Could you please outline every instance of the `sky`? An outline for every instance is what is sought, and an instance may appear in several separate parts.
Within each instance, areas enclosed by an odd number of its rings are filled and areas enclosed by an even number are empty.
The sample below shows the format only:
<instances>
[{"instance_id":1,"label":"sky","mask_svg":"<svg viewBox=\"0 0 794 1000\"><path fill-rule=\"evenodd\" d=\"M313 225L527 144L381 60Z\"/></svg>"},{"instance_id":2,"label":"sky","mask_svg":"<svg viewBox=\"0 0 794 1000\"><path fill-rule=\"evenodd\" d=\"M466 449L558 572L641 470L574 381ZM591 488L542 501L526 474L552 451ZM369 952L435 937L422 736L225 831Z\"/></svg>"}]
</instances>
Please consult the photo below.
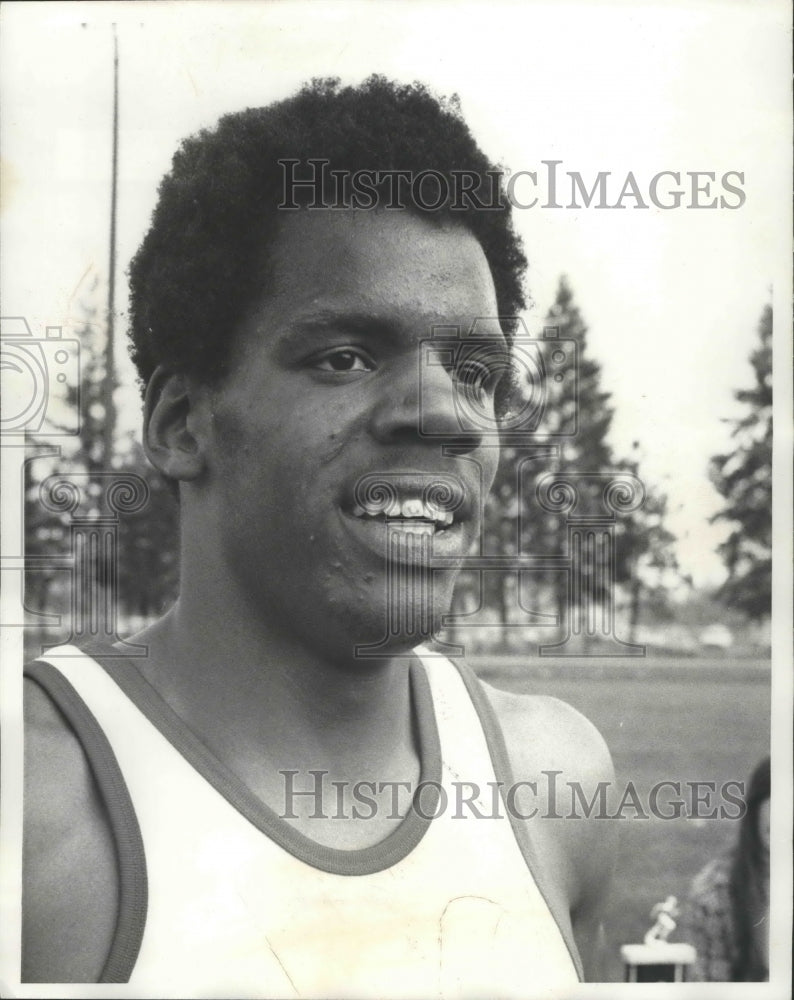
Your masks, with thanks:
<instances>
[{"instance_id":1,"label":"sky","mask_svg":"<svg viewBox=\"0 0 794 1000\"><path fill-rule=\"evenodd\" d=\"M422 80L438 93L458 93L464 116L491 160L538 176L539 205L515 211L530 261L528 327L537 333L565 272L589 329L589 350L600 363L615 411L611 440L616 456L628 456L636 440L645 482L667 493L680 566L699 584L710 587L725 576L715 548L728 529L708 522L722 504L707 475L708 457L731 448L728 419L741 413L732 394L753 380L748 360L763 306L775 296L788 313L790 145L788 8L776 0L675 3L435 3L357 2L66 4L5 4L2 13L2 246L0 278L3 316L25 316L37 336L53 324L74 333L94 278L107 285L113 34L115 22L119 48L120 100L117 309L126 310L124 270L147 228L159 182L181 137L213 124L222 113L286 97L311 76L336 76L353 83L375 71L399 80ZM607 170L607 205L616 203L630 171L648 208L625 196L622 208L570 208L570 173L579 173L588 189ZM119 348L121 426L136 429L140 411L131 367ZM683 194L679 208L663 209L650 204L650 180L662 171L679 172ZM715 209L692 208L691 171L716 175L702 202L718 201ZM546 161L558 160L558 208L547 208ZM515 191L527 203L533 198L529 177ZM667 174L659 181L659 201L675 186ZM740 197L722 185L727 172Z\"/></svg>"}]
</instances>

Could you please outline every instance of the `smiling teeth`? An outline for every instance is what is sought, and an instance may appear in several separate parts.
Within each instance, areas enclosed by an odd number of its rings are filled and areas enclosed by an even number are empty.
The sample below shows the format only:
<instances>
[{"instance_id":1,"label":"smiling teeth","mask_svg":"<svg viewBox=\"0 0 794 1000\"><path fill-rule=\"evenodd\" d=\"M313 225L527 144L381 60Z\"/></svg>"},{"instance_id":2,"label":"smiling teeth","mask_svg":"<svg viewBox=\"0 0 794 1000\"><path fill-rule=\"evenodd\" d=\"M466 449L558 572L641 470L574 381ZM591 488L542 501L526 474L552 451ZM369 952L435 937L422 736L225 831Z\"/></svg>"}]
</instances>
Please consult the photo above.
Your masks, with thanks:
<instances>
[{"instance_id":1,"label":"smiling teeth","mask_svg":"<svg viewBox=\"0 0 794 1000\"><path fill-rule=\"evenodd\" d=\"M425 502L416 498L412 498L402 501L394 500L384 509L369 511L359 505L354 506L352 510L353 515L361 518L365 517L410 520L414 519L432 522L442 527L447 527L453 523L453 512L442 509L434 504Z\"/></svg>"}]
</instances>

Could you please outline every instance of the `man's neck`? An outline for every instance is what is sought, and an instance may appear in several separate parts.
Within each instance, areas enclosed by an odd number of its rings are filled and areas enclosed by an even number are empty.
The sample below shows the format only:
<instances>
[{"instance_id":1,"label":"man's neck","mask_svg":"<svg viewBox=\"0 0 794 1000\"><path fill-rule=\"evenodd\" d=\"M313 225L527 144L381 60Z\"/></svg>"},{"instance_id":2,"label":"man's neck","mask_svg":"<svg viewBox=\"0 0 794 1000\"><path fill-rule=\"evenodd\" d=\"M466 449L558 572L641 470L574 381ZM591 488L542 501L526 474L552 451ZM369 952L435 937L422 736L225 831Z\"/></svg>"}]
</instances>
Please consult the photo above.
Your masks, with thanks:
<instances>
[{"instance_id":1,"label":"man's neck","mask_svg":"<svg viewBox=\"0 0 794 1000\"><path fill-rule=\"evenodd\" d=\"M226 606L221 626L217 615L183 598L166 616L135 639L149 645L149 656L141 662L141 671L167 703L228 768L265 799L272 799L274 776L284 769L327 771L329 781L414 780L419 766L412 732L408 657L367 661L333 662L259 624L252 629L250 615L235 616Z\"/></svg>"}]
</instances>

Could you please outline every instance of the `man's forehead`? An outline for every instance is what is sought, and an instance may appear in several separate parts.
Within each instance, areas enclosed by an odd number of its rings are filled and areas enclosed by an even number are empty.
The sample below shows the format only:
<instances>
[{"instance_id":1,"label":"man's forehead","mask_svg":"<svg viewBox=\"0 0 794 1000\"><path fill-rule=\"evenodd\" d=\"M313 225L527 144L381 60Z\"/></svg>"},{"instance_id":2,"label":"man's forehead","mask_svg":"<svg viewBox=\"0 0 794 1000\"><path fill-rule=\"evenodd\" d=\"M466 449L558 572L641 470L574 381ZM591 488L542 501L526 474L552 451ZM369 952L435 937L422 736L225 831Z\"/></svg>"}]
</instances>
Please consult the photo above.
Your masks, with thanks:
<instances>
[{"instance_id":1,"label":"man's forehead","mask_svg":"<svg viewBox=\"0 0 794 1000\"><path fill-rule=\"evenodd\" d=\"M426 310L431 304L439 322L458 323L461 314L495 315L495 293L491 273L484 253L476 237L459 223L426 220L412 213L347 209L308 211L286 214L269 254L270 293L274 299L288 299L291 311L315 315L364 311L374 313L391 307Z\"/></svg>"}]
</instances>

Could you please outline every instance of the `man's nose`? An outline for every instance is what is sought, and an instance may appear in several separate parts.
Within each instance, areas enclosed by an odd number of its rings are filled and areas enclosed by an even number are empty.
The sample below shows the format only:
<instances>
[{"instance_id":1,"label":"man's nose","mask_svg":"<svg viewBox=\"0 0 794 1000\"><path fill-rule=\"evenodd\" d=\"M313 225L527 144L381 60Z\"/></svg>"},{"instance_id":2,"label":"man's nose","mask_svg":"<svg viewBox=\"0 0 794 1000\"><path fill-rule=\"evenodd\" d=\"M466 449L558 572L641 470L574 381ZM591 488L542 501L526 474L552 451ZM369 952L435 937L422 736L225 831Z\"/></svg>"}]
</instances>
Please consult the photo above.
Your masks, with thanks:
<instances>
[{"instance_id":1,"label":"man's nose","mask_svg":"<svg viewBox=\"0 0 794 1000\"><path fill-rule=\"evenodd\" d=\"M453 372L441 364L428 364L424 358L420 367L417 362L402 364L393 375L373 412L372 433L381 443L397 443L420 440L430 443L453 445L471 452L482 444L483 432L476 422L471 420L461 406L460 390Z\"/></svg>"}]
</instances>

